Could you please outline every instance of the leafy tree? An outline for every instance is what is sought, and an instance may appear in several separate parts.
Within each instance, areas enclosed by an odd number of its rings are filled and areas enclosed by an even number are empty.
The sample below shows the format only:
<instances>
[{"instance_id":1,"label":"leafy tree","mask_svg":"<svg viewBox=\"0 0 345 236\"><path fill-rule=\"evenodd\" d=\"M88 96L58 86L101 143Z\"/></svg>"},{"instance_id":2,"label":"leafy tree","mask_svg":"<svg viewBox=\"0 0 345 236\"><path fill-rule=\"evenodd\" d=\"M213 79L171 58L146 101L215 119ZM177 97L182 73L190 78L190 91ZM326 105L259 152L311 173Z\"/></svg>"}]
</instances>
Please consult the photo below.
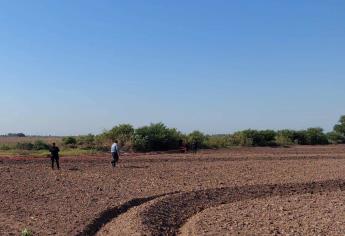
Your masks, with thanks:
<instances>
[{"instance_id":1,"label":"leafy tree","mask_svg":"<svg viewBox=\"0 0 345 236\"><path fill-rule=\"evenodd\" d=\"M104 132L100 134L95 136L94 139L95 144L97 145L101 145L105 143L108 139L107 135L107 131L104 131Z\"/></svg>"},{"instance_id":2,"label":"leafy tree","mask_svg":"<svg viewBox=\"0 0 345 236\"><path fill-rule=\"evenodd\" d=\"M23 142L25 143L18 143L16 144L16 148L22 150L32 150L34 146L32 143L28 142Z\"/></svg>"},{"instance_id":3,"label":"leafy tree","mask_svg":"<svg viewBox=\"0 0 345 236\"><path fill-rule=\"evenodd\" d=\"M89 148L94 148L95 144L95 136L91 134L87 134L89 135L82 135L77 137L77 144L81 146L82 148L91 149Z\"/></svg>"},{"instance_id":4,"label":"leafy tree","mask_svg":"<svg viewBox=\"0 0 345 236\"><path fill-rule=\"evenodd\" d=\"M275 140L276 135L275 131L271 130L264 130L260 131L250 129L246 130L245 130L234 133L230 138L230 142L232 145L249 146L267 146L276 145Z\"/></svg>"},{"instance_id":5,"label":"leafy tree","mask_svg":"<svg viewBox=\"0 0 345 236\"><path fill-rule=\"evenodd\" d=\"M258 134L256 142L254 144L257 146L275 146L276 144L275 140L276 134L277 133L273 130L261 130L263 131L258 131Z\"/></svg>"},{"instance_id":6,"label":"leafy tree","mask_svg":"<svg viewBox=\"0 0 345 236\"><path fill-rule=\"evenodd\" d=\"M66 145L76 145L77 143L77 141L75 137L69 136L68 137L64 137L62 140L63 144Z\"/></svg>"},{"instance_id":7,"label":"leafy tree","mask_svg":"<svg viewBox=\"0 0 345 236\"><path fill-rule=\"evenodd\" d=\"M10 150L11 148L9 145L5 144L1 144L0 146L0 150L6 151L4 150Z\"/></svg>"},{"instance_id":8,"label":"leafy tree","mask_svg":"<svg viewBox=\"0 0 345 236\"><path fill-rule=\"evenodd\" d=\"M25 137L27 136L23 133L8 133L8 135L6 136L13 137Z\"/></svg>"},{"instance_id":9,"label":"leafy tree","mask_svg":"<svg viewBox=\"0 0 345 236\"><path fill-rule=\"evenodd\" d=\"M206 136L201 132L199 131L194 131L187 136L188 144L190 147L193 143L197 145L197 147L201 148L205 147Z\"/></svg>"},{"instance_id":10,"label":"leafy tree","mask_svg":"<svg viewBox=\"0 0 345 236\"><path fill-rule=\"evenodd\" d=\"M298 131L294 131L294 143L297 144L302 145L306 145L308 144L307 139L307 134L306 130L302 130Z\"/></svg>"},{"instance_id":11,"label":"leafy tree","mask_svg":"<svg viewBox=\"0 0 345 236\"><path fill-rule=\"evenodd\" d=\"M277 131L275 139L276 139L276 143L279 145L292 145L294 143L295 137L295 131L286 129L285 130L281 130Z\"/></svg>"},{"instance_id":12,"label":"leafy tree","mask_svg":"<svg viewBox=\"0 0 345 236\"><path fill-rule=\"evenodd\" d=\"M328 144L328 139L325 133L324 133L322 128L310 128L306 130L306 143L309 145L321 145Z\"/></svg>"},{"instance_id":13,"label":"leafy tree","mask_svg":"<svg viewBox=\"0 0 345 236\"><path fill-rule=\"evenodd\" d=\"M236 132L231 135L230 136L229 141L230 145L235 146L250 146L248 145L248 141L247 139L243 133L244 132ZM251 144L250 145L251 147Z\"/></svg>"},{"instance_id":14,"label":"leafy tree","mask_svg":"<svg viewBox=\"0 0 345 236\"><path fill-rule=\"evenodd\" d=\"M34 144L33 145L33 149L36 150L47 150L49 149L49 145L44 142L41 140L36 140Z\"/></svg>"},{"instance_id":15,"label":"leafy tree","mask_svg":"<svg viewBox=\"0 0 345 236\"><path fill-rule=\"evenodd\" d=\"M113 127L110 131L106 132L106 137L111 140L118 140L122 146L126 144L127 143L131 143L134 136L134 129L132 125L128 124L120 124L120 125Z\"/></svg>"},{"instance_id":16,"label":"leafy tree","mask_svg":"<svg viewBox=\"0 0 345 236\"><path fill-rule=\"evenodd\" d=\"M133 148L138 151L161 151L166 150L179 149L180 141L182 137L181 133L174 129L168 128L162 123L156 123L136 129L135 131L133 143Z\"/></svg>"},{"instance_id":17,"label":"leafy tree","mask_svg":"<svg viewBox=\"0 0 345 236\"><path fill-rule=\"evenodd\" d=\"M345 115L343 116L341 116L339 120L338 125L337 123L334 127L334 132L338 134L336 135L339 135L341 142L344 143L345 141Z\"/></svg>"},{"instance_id":18,"label":"leafy tree","mask_svg":"<svg viewBox=\"0 0 345 236\"><path fill-rule=\"evenodd\" d=\"M326 134L329 141L331 143L335 144L344 143L345 139L344 140L344 135L343 137L340 133L333 131L331 132L330 132Z\"/></svg>"},{"instance_id":19,"label":"leafy tree","mask_svg":"<svg viewBox=\"0 0 345 236\"><path fill-rule=\"evenodd\" d=\"M208 148L225 148L229 146L230 144L230 142L229 135L208 135L207 137L206 135L205 146Z\"/></svg>"}]
</instances>

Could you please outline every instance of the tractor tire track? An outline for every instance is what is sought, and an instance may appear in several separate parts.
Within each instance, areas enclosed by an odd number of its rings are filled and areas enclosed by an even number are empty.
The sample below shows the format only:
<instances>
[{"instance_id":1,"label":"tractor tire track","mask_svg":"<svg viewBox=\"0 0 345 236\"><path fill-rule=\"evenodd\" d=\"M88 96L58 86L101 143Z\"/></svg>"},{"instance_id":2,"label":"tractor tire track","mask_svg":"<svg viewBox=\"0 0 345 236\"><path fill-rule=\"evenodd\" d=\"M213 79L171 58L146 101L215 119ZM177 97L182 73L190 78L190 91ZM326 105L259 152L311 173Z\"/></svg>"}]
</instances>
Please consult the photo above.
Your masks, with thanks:
<instances>
[{"instance_id":1,"label":"tractor tire track","mask_svg":"<svg viewBox=\"0 0 345 236\"><path fill-rule=\"evenodd\" d=\"M169 195L163 198L159 201L147 207L141 214L141 219L143 224L149 231L150 235L176 235L180 232L180 228L194 215L208 208L217 206L223 204L227 204L239 201L278 196L284 196L304 194L315 194L324 192L343 191L345 190L345 180L329 180L317 182L277 184L259 185L210 189Z\"/></svg>"},{"instance_id":2,"label":"tractor tire track","mask_svg":"<svg viewBox=\"0 0 345 236\"><path fill-rule=\"evenodd\" d=\"M94 219L87 225L86 225L82 231L76 234L76 236L89 236L96 235L99 230L106 224L112 220L125 213L132 208L153 200L167 195L176 193L175 191L174 193L170 193L157 195L141 198L135 198L128 201L118 206L108 209L107 209L102 212Z\"/></svg>"}]
</instances>

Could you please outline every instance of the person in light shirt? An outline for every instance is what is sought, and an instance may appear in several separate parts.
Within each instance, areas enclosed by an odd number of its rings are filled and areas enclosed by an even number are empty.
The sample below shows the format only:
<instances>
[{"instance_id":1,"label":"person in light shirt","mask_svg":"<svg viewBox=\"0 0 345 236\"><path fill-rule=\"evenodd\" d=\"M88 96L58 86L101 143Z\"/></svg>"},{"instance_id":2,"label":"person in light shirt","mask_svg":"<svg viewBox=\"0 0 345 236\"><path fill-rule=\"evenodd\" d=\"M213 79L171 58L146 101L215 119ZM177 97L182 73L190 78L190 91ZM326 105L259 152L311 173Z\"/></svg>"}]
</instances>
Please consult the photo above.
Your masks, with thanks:
<instances>
[{"instance_id":1,"label":"person in light shirt","mask_svg":"<svg viewBox=\"0 0 345 236\"><path fill-rule=\"evenodd\" d=\"M119 148L117 143L119 142L116 139L113 144L111 146L111 152L112 158L111 162L114 169L115 168L117 161L118 163L119 157Z\"/></svg>"}]
</instances>

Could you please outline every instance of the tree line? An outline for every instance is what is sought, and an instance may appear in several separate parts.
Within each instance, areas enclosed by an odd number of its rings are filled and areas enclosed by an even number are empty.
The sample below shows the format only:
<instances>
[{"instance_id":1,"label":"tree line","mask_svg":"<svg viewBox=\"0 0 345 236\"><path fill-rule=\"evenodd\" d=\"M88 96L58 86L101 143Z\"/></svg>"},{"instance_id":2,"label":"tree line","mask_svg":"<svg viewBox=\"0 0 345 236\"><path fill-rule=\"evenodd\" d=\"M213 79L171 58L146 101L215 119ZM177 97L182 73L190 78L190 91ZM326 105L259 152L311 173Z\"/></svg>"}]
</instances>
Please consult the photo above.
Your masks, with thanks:
<instances>
[{"instance_id":1,"label":"tree line","mask_svg":"<svg viewBox=\"0 0 345 236\"><path fill-rule=\"evenodd\" d=\"M189 147L195 142L200 148L225 148L233 146L278 146L301 145L317 145L338 144L345 143L345 116L341 116L338 123L334 127L333 132L325 133L323 129L318 127L301 130L295 130L285 129L276 131L274 130L258 130L250 129L236 132L232 134L212 135L208 135L198 131L194 131L188 134L183 133L174 128L169 128L162 123L158 123L152 124L135 129L131 124L120 124L107 131L95 136L91 134L74 138L72 137L66 137L63 141L65 145L77 145L90 148L95 147L102 148L100 147L108 148L108 144L113 140L118 140L123 149L143 152L152 151L164 151L178 149L182 146Z\"/></svg>"},{"instance_id":2,"label":"tree line","mask_svg":"<svg viewBox=\"0 0 345 236\"><path fill-rule=\"evenodd\" d=\"M61 144L65 147L70 148L93 149L99 151L108 151L111 140L118 140L122 150L142 152L176 150L182 147L189 148L193 145L197 145L200 148L225 148L233 146L278 146L301 145L317 145L338 144L345 143L345 116L341 116L338 123L334 127L333 132L325 133L323 129L318 127L301 130L295 130L285 129L276 131L274 130L259 130L249 129L236 132L232 134L210 135L205 134L199 131L194 131L188 134L183 133L174 128L170 128L162 123L154 123L143 127L135 128L129 124L120 124L98 135L89 134L89 135L63 137ZM34 143L18 143L16 149L37 150L47 149L50 147L40 139Z\"/></svg>"},{"instance_id":3,"label":"tree line","mask_svg":"<svg viewBox=\"0 0 345 236\"><path fill-rule=\"evenodd\" d=\"M9 134L1 135L0 136L5 137L25 137L27 136L23 133L7 133Z\"/></svg>"}]
</instances>

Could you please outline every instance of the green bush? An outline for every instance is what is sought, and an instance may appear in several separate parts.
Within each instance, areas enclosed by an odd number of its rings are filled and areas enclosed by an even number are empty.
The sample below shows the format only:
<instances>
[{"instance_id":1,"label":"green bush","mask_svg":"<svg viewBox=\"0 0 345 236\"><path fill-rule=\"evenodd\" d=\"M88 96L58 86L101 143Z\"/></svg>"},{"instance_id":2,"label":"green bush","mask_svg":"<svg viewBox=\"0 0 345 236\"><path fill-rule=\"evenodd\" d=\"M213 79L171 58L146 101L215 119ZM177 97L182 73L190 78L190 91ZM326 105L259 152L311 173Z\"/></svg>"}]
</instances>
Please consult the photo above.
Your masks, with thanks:
<instances>
[{"instance_id":1,"label":"green bush","mask_svg":"<svg viewBox=\"0 0 345 236\"><path fill-rule=\"evenodd\" d=\"M206 137L202 132L198 131L193 131L192 133L188 134L187 139L187 143L190 148L194 145L195 145L199 148L205 148L207 147L206 142Z\"/></svg>"},{"instance_id":2,"label":"green bush","mask_svg":"<svg viewBox=\"0 0 345 236\"><path fill-rule=\"evenodd\" d=\"M310 128L306 130L306 141L308 145L323 145L328 144L328 139L325 133L324 133L322 128Z\"/></svg>"},{"instance_id":3,"label":"green bush","mask_svg":"<svg viewBox=\"0 0 345 236\"><path fill-rule=\"evenodd\" d=\"M229 147L230 144L229 135L208 135L210 136L206 136L205 145L208 148L215 148L213 149L220 148L224 148Z\"/></svg>"},{"instance_id":4,"label":"green bush","mask_svg":"<svg viewBox=\"0 0 345 236\"><path fill-rule=\"evenodd\" d=\"M118 140L121 146L123 146L127 144L132 142L133 140L134 135L135 131L132 125L128 124L120 124L120 125L113 127L110 131L106 132L106 134L107 138L114 141L114 140Z\"/></svg>"},{"instance_id":5,"label":"green bush","mask_svg":"<svg viewBox=\"0 0 345 236\"><path fill-rule=\"evenodd\" d=\"M335 144L339 144L344 143L345 139L344 140L344 135L343 137L340 133L333 131L331 132L330 132L326 134L328 139L329 143Z\"/></svg>"},{"instance_id":6,"label":"green bush","mask_svg":"<svg viewBox=\"0 0 345 236\"><path fill-rule=\"evenodd\" d=\"M81 148L86 149L93 149L95 146L95 136L91 134L87 134L89 135L84 135L78 136L76 140L77 140L77 143Z\"/></svg>"},{"instance_id":7,"label":"green bush","mask_svg":"<svg viewBox=\"0 0 345 236\"><path fill-rule=\"evenodd\" d=\"M25 137L27 136L23 133L8 133L7 136L12 137Z\"/></svg>"},{"instance_id":8,"label":"green bush","mask_svg":"<svg viewBox=\"0 0 345 236\"><path fill-rule=\"evenodd\" d=\"M277 131L275 139L277 145L285 146L294 144L295 138L295 131L286 129L285 130L281 130Z\"/></svg>"},{"instance_id":9,"label":"green bush","mask_svg":"<svg viewBox=\"0 0 345 236\"><path fill-rule=\"evenodd\" d=\"M242 131L236 132L232 135L230 137L230 144L236 146L275 146L276 144L275 140L276 138L276 132L272 130L265 130L259 131L250 129Z\"/></svg>"},{"instance_id":10,"label":"green bush","mask_svg":"<svg viewBox=\"0 0 345 236\"><path fill-rule=\"evenodd\" d=\"M110 144L110 142L108 142L109 140L107 136L107 131L104 131L104 132L100 134L95 136L94 139L95 146L101 146L105 144Z\"/></svg>"},{"instance_id":11,"label":"green bush","mask_svg":"<svg viewBox=\"0 0 345 236\"><path fill-rule=\"evenodd\" d=\"M156 123L158 124L153 124L139 128L135 130L133 145L134 150L139 151L163 151L167 150L178 149L180 145L180 141L182 137L181 133L174 129L167 128L163 123Z\"/></svg>"},{"instance_id":12,"label":"green bush","mask_svg":"<svg viewBox=\"0 0 345 236\"><path fill-rule=\"evenodd\" d=\"M49 149L49 145L43 141L41 140L36 140L34 144L33 145L33 149L36 150L47 150Z\"/></svg>"},{"instance_id":13,"label":"green bush","mask_svg":"<svg viewBox=\"0 0 345 236\"><path fill-rule=\"evenodd\" d=\"M335 131L341 134L345 135L345 116L341 116L339 120L338 125L337 123L334 127L334 131Z\"/></svg>"},{"instance_id":14,"label":"green bush","mask_svg":"<svg viewBox=\"0 0 345 236\"><path fill-rule=\"evenodd\" d=\"M253 143L257 146L275 146L277 145L275 141L276 136L276 132L272 130L263 130L258 132L258 139L256 144L255 142Z\"/></svg>"},{"instance_id":15,"label":"green bush","mask_svg":"<svg viewBox=\"0 0 345 236\"><path fill-rule=\"evenodd\" d=\"M334 132L336 133L337 137L337 141L340 141L340 143L345 143L345 116L341 116L339 120L338 125L337 123L334 127Z\"/></svg>"},{"instance_id":16,"label":"green bush","mask_svg":"<svg viewBox=\"0 0 345 236\"><path fill-rule=\"evenodd\" d=\"M247 141L242 133L243 132L236 132L232 134L231 134L229 138L229 144L232 146L247 146Z\"/></svg>"},{"instance_id":17,"label":"green bush","mask_svg":"<svg viewBox=\"0 0 345 236\"><path fill-rule=\"evenodd\" d=\"M150 151L154 150L150 144L150 141L148 136L145 136L141 134L135 134L134 139L133 145L133 149L136 151Z\"/></svg>"},{"instance_id":18,"label":"green bush","mask_svg":"<svg viewBox=\"0 0 345 236\"><path fill-rule=\"evenodd\" d=\"M69 136L68 137L64 137L62 140L63 144L66 145L76 145L77 143L77 141L75 137Z\"/></svg>"},{"instance_id":19,"label":"green bush","mask_svg":"<svg viewBox=\"0 0 345 236\"><path fill-rule=\"evenodd\" d=\"M5 144L1 144L0 146L0 150L4 151L9 150L12 148L10 146Z\"/></svg>"},{"instance_id":20,"label":"green bush","mask_svg":"<svg viewBox=\"0 0 345 236\"><path fill-rule=\"evenodd\" d=\"M80 145L86 145L84 144L90 145L94 144L95 138L95 136L91 134L87 134L89 135L81 135L77 137L77 144Z\"/></svg>"},{"instance_id":21,"label":"green bush","mask_svg":"<svg viewBox=\"0 0 345 236\"><path fill-rule=\"evenodd\" d=\"M102 152L109 152L110 150L110 146L109 145L105 146L107 145L96 145L94 148L94 150Z\"/></svg>"},{"instance_id":22,"label":"green bush","mask_svg":"<svg viewBox=\"0 0 345 236\"><path fill-rule=\"evenodd\" d=\"M315 128L310 128L306 130L292 131L290 131L291 136L288 137L292 139L291 140L296 144L303 145L324 145L329 143L327 135L324 133L322 128L317 128L319 127Z\"/></svg>"},{"instance_id":23,"label":"green bush","mask_svg":"<svg viewBox=\"0 0 345 236\"><path fill-rule=\"evenodd\" d=\"M22 230L21 235L22 236L33 236L33 232L28 229L27 230L26 228Z\"/></svg>"},{"instance_id":24,"label":"green bush","mask_svg":"<svg viewBox=\"0 0 345 236\"><path fill-rule=\"evenodd\" d=\"M307 139L307 134L306 130L301 130L299 131L294 131L294 135L293 139L295 144L303 145L307 145L308 144Z\"/></svg>"},{"instance_id":25,"label":"green bush","mask_svg":"<svg viewBox=\"0 0 345 236\"><path fill-rule=\"evenodd\" d=\"M31 150L35 147L34 146L32 143L28 142L23 142L25 143L18 143L16 144L16 148L20 150Z\"/></svg>"}]
</instances>

